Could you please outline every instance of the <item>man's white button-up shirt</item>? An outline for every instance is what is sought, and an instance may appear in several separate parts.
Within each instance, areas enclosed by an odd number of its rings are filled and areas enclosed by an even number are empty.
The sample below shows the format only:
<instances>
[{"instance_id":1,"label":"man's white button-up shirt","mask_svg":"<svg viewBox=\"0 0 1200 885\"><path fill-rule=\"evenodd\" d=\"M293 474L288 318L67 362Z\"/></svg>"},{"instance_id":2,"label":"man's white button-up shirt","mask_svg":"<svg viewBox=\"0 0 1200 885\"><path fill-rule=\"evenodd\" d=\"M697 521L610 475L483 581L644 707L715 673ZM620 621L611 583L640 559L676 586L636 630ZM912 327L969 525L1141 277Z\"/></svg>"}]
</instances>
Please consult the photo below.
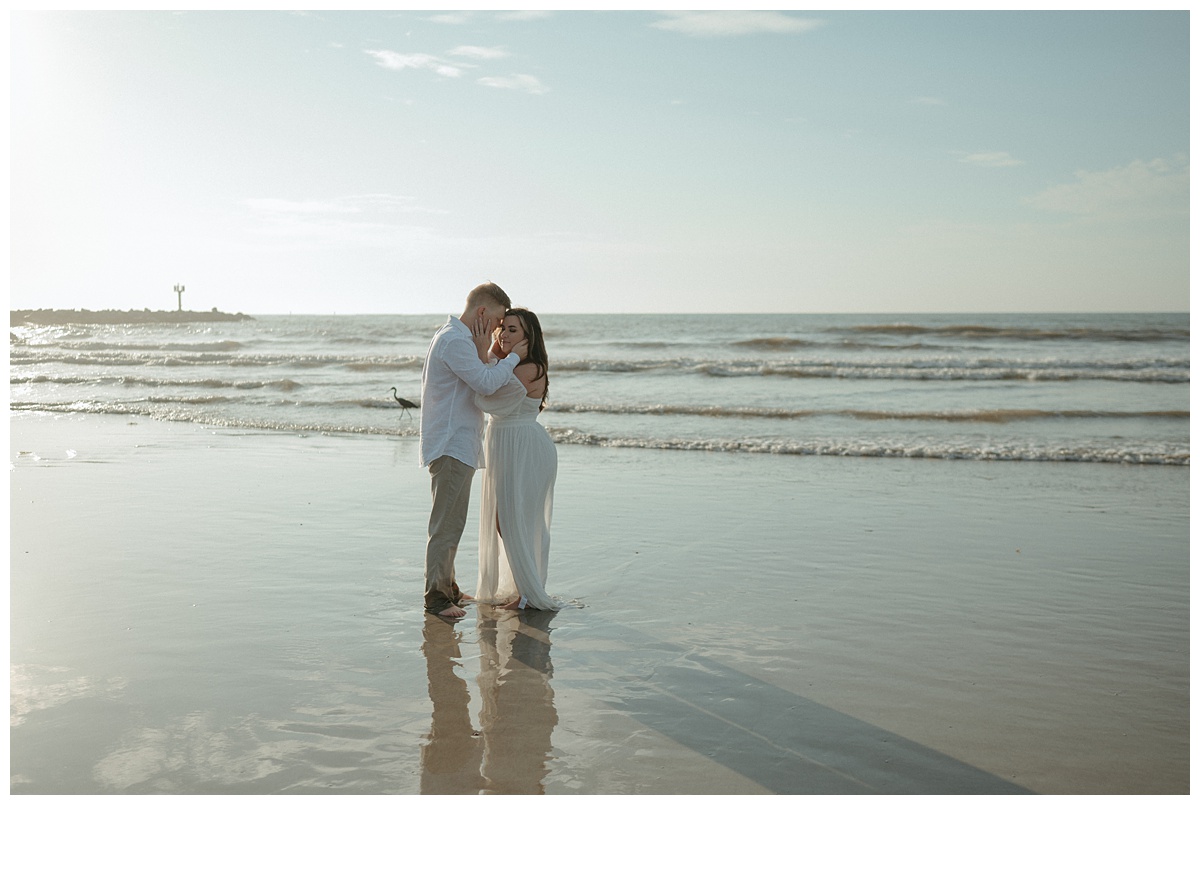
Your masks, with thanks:
<instances>
[{"instance_id":1,"label":"man's white button-up shirt","mask_svg":"<svg viewBox=\"0 0 1200 885\"><path fill-rule=\"evenodd\" d=\"M495 364L481 362L469 328L458 318L451 316L433 337L425 361L422 374L422 397L420 412L420 465L425 467L441 456L448 455L476 469L482 459L483 412L475 405L474 394L491 395L508 381L520 359L514 352Z\"/></svg>"}]
</instances>

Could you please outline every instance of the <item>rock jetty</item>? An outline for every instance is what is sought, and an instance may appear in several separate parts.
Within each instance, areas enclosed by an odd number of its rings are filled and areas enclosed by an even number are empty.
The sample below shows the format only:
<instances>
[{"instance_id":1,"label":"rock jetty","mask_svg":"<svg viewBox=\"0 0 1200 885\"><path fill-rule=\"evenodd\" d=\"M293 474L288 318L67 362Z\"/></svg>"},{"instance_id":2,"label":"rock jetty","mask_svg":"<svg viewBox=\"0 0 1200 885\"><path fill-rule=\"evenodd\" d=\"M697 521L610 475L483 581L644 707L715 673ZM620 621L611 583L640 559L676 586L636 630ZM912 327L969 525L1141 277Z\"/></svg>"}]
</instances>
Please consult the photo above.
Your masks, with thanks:
<instances>
[{"instance_id":1,"label":"rock jetty","mask_svg":"<svg viewBox=\"0 0 1200 885\"><path fill-rule=\"evenodd\" d=\"M234 322L254 319L242 313L228 314L213 308L210 312L177 310L173 311L131 310L123 311L119 310L53 309L10 310L10 327L23 325L106 324L173 324L225 322Z\"/></svg>"}]
</instances>

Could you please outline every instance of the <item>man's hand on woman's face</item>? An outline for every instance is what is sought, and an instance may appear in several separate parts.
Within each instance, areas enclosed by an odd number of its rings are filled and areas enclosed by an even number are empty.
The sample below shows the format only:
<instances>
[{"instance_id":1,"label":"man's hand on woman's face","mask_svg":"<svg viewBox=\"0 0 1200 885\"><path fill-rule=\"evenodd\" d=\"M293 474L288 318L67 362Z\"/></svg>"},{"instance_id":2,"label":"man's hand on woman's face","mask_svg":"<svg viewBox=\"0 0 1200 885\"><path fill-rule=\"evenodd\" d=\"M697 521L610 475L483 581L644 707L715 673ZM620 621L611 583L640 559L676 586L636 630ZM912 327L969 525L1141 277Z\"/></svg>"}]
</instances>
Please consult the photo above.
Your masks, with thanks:
<instances>
[{"instance_id":1,"label":"man's hand on woman's face","mask_svg":"<svg viewBox=\"0 0 1200 885\"><path fill-rule=\"evenodd\" d=\"M484 313L476 316L472 324L471 330L473 338L478 339L485 339L489 337L495 327L490 319Z\"/></svg>"}]
</instances>

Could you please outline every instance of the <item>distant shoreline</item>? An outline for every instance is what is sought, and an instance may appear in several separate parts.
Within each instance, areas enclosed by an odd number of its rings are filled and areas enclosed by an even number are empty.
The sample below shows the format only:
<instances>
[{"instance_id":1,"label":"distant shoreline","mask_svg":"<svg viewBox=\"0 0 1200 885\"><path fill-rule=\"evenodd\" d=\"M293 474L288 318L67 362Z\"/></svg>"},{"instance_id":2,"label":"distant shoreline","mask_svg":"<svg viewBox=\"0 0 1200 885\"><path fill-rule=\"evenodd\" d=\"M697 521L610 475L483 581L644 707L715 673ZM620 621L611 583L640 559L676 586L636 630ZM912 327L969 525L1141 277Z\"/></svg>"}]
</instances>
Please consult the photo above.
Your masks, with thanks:
<instances>
[{"instance_id":1,"label":"distant shoreline","mask_svg":"<svg viewBox=\"0 0 1200 885\"><path fill-rule=\"evenodd\" d=\"M196 322L232 322L254 319L242 313L228 314L214 308L209 312L193 311L111 310L57 309L10 310L10 327L28 324L45 324L49 325L72 324L176 324Z\"/></svg>"}]
</instances>

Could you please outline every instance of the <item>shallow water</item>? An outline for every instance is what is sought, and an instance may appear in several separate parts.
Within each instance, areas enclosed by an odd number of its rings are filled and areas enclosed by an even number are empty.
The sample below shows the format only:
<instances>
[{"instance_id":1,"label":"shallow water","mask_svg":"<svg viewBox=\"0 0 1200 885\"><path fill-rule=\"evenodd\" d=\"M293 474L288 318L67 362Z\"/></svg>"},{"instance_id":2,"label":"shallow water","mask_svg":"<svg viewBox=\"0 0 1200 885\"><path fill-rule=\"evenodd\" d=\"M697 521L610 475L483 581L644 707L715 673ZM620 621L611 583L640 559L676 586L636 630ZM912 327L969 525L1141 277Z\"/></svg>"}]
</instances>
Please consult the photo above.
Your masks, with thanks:
<instances>
[{"instance_id":1,"label":"shallow water","mask_svg":"<svg viewBox=\"0 0 1200 885\"><path fill-rule=\"evenodd\" d=\"M583 603L547 618L473 608L465 623L450 625L424 615L418 603L429 481L416 467L413 439L279 434L89 416L12 418L11 790L15 793L312 793L525 792L570 793L951 792L1176 793L1188 790L1188 495L1186 470L1111 465L795 458L562 447L551 562L552 592ZM459 575L475 575L472 528L459 555Z\"/></svg>"}]
</instances>

